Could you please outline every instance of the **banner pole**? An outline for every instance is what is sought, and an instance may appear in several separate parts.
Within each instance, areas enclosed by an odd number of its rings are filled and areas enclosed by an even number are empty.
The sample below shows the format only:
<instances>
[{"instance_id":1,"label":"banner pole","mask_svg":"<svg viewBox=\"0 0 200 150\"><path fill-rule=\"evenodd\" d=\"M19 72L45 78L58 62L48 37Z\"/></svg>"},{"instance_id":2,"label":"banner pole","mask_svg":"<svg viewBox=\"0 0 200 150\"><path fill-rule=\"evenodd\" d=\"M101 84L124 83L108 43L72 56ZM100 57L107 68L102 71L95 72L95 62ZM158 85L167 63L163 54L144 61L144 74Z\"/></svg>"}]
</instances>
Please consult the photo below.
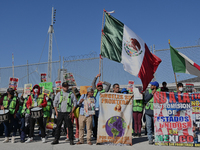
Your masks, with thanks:
<instances>
[{"instance_id":1,"label":"banner pole","mask_svg":"<svg viewBox=\"0 0 200 150\"><path fill-rule=\"evenodd\" d=\"M13 75L13 79L14 77L14 54L12 52L12 63Z\"/></svg>"},{"instance_id":2,"label":"banner pole","mask_svg":"<svg viewBox=\"0 0 200 150\"><path fill-rule=\"evenodd\" d=\"M105 9L103 9L103 15L102 22L102 26L101 39L100 51L101 53L102 41L102 35L104 22L104 15ZM99 59L99 75L101 72L101 56ZM99 76L99 80L100 82L100 78Z\"/></svg>"},{"instance_id":3,"label":"banner pole","mask_svg":"<svg viewBox=\"0 0 200 150\"><path fill-rule=\"evenodd\" d=\"M177 91L178 91L177 80L175 71L174 74L176 86Z\"/></svg>"},{"instance_id":4,"label":"banner pole","mask_svg":"<svg viewBox=\"0 0 200 150\"><path fill-rule=\"evenodd\" d=\"M177 82L176 74L173 70L174 73L175 81L177 91L178 93L178 89ZM168 39L168 43L170 46L170 39Z\"/></svg>"}]
</instances>

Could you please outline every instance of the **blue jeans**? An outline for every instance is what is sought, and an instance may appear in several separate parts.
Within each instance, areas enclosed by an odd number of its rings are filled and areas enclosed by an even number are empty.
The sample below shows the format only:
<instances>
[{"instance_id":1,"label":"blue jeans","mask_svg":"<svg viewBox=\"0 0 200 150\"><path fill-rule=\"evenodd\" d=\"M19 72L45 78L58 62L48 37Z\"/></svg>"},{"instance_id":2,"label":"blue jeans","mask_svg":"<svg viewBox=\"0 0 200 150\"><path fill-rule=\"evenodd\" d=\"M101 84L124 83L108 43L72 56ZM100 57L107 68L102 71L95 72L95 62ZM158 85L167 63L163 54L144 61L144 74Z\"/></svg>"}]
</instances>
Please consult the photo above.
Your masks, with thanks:
<instances>
[{"instance_id":1,"label":"blue jeans","mask_svg":"<svg viewBox=\"0 0 200 150\"><path fill-rule=\"evenodd\" d=\"M20 122L19 126L20 132L20 136L21 140L23 140L24 142L26 134L25 133L25 117L21 117L20 113L17 113L16 115L19 122Z\"/></svg>"},{"instance_id":2,"label":"blue jeans","mask_svg":"<svg viewBox=\"0 0 200 150\"><path fill-rule=\"evenodd\" d=\"M146 118L147 132L148 139L149 141L153 141L153 135L154 121L154 116L150 116L146 114L145 113Z\"/></svg>"},{"instance_id":3,"label":"blue jeans","mask_svg":"<svg viewBox=\"0 0 200 150\"><path fill-rule=\"evenodd\" d=\"M9 120L4 122L3 123L4 127L5 137L9 137L9 135L12 130L13 127L13 135L11 136L16 136L16 135L18 124L17 118L14 118L14 115L9 115Z\"/></svg>"}]
</instances>

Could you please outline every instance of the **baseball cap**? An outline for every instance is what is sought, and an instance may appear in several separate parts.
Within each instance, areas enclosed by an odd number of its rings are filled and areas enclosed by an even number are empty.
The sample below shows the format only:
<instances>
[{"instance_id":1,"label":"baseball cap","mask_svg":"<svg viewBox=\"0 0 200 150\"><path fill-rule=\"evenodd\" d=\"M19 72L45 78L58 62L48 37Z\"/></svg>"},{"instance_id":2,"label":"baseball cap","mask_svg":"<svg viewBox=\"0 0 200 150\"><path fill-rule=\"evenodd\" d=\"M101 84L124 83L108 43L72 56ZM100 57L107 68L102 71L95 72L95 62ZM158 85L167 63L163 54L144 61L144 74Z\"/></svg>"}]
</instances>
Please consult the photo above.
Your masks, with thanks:
<instances>
[{"instance_id":1,"label":"baseball cap","mask_svg":"<svg viewBox=\"0 0 200 150\"><path fill-rule=\"evenodd\" d=\"M62 85L62 87L68 87L70 85L66 82L63 82Z\"/></svg>"},{"instance_id":2,"label":"baseball cap","mask_svg":"<svg viewBox=\"0 0 200 150\"><path fill-rule=\"evenodd\" d=\"M159 83L156 81L152 82L150 82L150 84L156 86L158 88L159 87Z\"/></svg>"},{"instance_id":3,"label":"baseball cap","mask_svg":"<svg viewBox=\"0 0 200 150\"><path fill-rule=\"evenodd\" d=\"M92 87L88 87L87 90L87 92L89 92L93 91Z\"/></svg>"},{"instance_id":4,"label":"baseball cap","mask_svg":"<svg viewBox=\"0 0 200 150\"><path fill-rule=\"evenodd\" d=\"M126 94L128 94L128 92L126 88L123 88L121 91L121 93Z\"/></svg>"},{"instance_id":5,"label":"baseball cap","mask_svg":"<svg viewBox=\"0 0 200 150\"><path fill-rule=\"evenodd\" d=\"M97 87L100 86L102 86L102 83L97 83Z\"/></svg>"}]
</instances>

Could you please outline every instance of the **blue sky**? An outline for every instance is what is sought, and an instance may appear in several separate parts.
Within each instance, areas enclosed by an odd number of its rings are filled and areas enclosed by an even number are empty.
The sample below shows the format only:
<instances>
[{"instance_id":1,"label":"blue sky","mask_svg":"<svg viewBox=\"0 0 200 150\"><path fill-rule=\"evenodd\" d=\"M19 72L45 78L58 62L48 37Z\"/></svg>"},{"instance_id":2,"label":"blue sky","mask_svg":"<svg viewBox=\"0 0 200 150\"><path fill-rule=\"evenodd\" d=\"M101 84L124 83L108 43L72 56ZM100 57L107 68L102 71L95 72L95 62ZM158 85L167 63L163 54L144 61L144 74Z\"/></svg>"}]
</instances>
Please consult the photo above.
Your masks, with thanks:
<instances>
[{"instance_id":1,"label":"blue sky","mask_svg":"<svg viewBox=\"0 0 200 150\"><path fill-rule=\"evenodd\" d=\"M78 55L87 54L91 51L100 52L100 47L101 31L103 10L104 8L108 11L115 10L113 16L125 24L137 34L146 42L148 46L155 44L157 49L168 48L168 39L171 39L171 44L175 47L196 44L200 36L200 29L199 31L200 21L199 17L200 11L200 1L196 0L139 0L69 0L1 0L0 3L1 8L0 11L0 32L0 49L1 53L0 58L0 67L12 66L12 52L14 53L15 65L22 65L27 63L27 59L31 63L38 63L47 35L48 28L51 22L51 15L52 5L57 10L56 17L56 22L54 26L55 34L61 57L65 57L73 55ZM48 59L48 38L41 61L45 63ZM59 56L55 41L53 47L53 61L59 60Z\"/></svg>"}]
</instances>

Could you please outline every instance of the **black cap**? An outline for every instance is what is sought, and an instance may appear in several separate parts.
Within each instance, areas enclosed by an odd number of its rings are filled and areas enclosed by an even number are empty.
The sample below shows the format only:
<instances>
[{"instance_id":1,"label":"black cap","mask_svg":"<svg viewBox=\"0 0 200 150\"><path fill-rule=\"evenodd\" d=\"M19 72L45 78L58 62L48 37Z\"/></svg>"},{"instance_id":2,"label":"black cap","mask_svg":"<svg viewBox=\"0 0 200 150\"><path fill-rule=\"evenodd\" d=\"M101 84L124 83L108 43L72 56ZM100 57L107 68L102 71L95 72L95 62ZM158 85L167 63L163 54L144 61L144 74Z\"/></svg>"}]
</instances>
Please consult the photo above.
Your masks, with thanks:
<instances>
[{"instance_id":1,"label":"black cap","mask_svg":"<svg viewBox=\"0 0 200 150\"><path fill-rule=\"evenodd\" d=\"M68 87L70 85L66 82L63 82L62 85L62 87Z\"/></svg>"},{"instance_id":2,"label":"black cap","mask_svg":"<svg viewBox=\"0 0 200 150\"><path fill-rule=\"evenodd\" d=\"M14 96L14 91L16 91L12 88L8 88L7 91L9 93Z\"/></svg>"}]
</instances>

